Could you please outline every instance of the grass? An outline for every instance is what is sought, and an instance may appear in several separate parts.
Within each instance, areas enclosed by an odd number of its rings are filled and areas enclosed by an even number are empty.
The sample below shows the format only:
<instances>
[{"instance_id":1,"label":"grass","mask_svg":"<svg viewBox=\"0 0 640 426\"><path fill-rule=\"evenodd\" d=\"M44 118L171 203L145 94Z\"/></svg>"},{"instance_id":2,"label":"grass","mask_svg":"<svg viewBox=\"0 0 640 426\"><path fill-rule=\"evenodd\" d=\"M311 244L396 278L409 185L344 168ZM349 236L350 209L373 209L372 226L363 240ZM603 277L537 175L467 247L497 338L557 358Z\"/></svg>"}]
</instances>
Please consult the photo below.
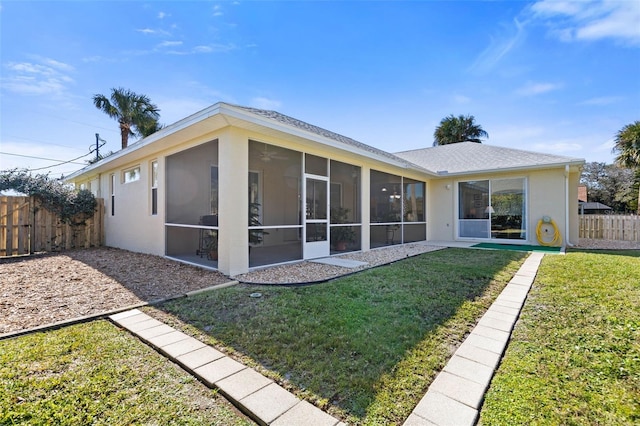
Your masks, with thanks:
<instances>
[{"instance_id":1,"label":"grass","mask_svg":"<svg viewBox=\"0 0 640 426\"><path fill-rule=\"evenodd\" d=\"M97 321L36 334L0 341L0 425L27 424L31 425L138 424L191 424L246 425L250 424L223 399L132 336L105 321Z\"/></svg>"},{"instance_id":2,"label":"grass","mask_svg":"<svg viewBox=\"0 0 640 426\"><path fill-rule=\"evenodd\" d=\"M228 347L244 357L243 361L257 366L301 396L352 424L400 424L406 419L455 348L517 270L526 255L507 251L473 251L458 249L449 249L429 253L316 286L290 288L270 286L237 286L166 303L159 308L174 318L153 310L151 315L165 315L162 319L193 334L206 334L210 343ZM263 293L261 298L249 297L254 292Z\"/></svg>"},{"instance_id":3,"label":"grass","mask_svg":"<svg viewBox=\"0 0 640 426\"><path fill-rule=\"evenodd\" d=\"M609 252L570 252L565 256L548 256L544 259L505 356L487 394L481 414L481 424L487 425L527 424L620 425L640 424L640 250Z\"/></svg>"}]
</instances>

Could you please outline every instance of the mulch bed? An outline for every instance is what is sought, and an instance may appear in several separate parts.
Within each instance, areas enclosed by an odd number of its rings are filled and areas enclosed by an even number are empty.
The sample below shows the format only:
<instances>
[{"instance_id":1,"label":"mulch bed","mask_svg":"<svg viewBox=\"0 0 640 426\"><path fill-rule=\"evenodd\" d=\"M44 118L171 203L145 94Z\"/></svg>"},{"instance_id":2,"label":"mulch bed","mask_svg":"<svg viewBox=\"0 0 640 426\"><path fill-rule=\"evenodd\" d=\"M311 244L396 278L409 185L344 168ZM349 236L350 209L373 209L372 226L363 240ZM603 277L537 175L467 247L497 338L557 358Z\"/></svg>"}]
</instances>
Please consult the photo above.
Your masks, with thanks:
<instances>
[{"instance_id":1,"label":"mulch bed","mask_svg":"<svg viewBox=\"0 0 640 426\"><path fill-rule=\"evenodd\" d=\"M229 278L218 272L195 267L157 256L110 248L97 248L73 250L60 253L14 258L0 258L0 334L15 332L90 315L94 315L137 304L182 295L188 292L227 282Z\"/></svg>"}]
</instances>

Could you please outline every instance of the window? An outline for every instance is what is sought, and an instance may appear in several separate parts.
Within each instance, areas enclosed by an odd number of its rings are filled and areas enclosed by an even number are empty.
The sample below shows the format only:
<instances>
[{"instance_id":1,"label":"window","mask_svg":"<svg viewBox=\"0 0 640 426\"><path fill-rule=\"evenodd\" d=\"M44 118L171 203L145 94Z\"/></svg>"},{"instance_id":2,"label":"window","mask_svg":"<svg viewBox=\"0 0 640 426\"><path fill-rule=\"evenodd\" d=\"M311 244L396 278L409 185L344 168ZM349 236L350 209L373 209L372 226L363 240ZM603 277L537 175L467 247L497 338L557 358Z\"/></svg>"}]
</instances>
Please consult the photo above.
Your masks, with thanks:
<instances>
[{"instance_id":1,"label":"window","mask_svg":"<svg viewBox=\"0 0 640 426\"><path fill-rule=\"evenodd\" d=\"M111 209L111 216L115 216L115 192L116 180L116 176L117 175L113 174L111 176L110 189Z\"/></svg>"},{"instance_id":2,"label":"window","mask_svg":"<svg viewBox=\"0 0 640 426\"><path fill-rule=\"evenodd\" d=\"M497 239L523 240L527 238L525 217L526 209L525 192L526 180L522 177L512 179L502 179L462 182L458 183L458 207L459 237L464 238Z\"/></svg>"},{"instance_id":3,"label":"window","mask_svg":"<svg viewBox=\"0 0 640 426\"><path fill-rule=\"evenodd\" d=\"M151 215L157 215L158 211L158 161L152 161L151 166Z\"/></svg>"},{"instance_id":4,"label":"window","mask_svg":"<svg viewBox=\"0 0 640 426\"><path fill-rule=\"evenodd\" d=\"M426 240L425 194L425 183L404 177L373 170L371 170L370 197L371 201L370 214L371 221L370 236L370 244L372 248L410 242Z\"/></svg>"},{"instance_id":5,"label":"window","mask_svg":"<svg viewBox=\"0 0 640 426\"><path fill-rule=\"evenodd\" d=\"M136 167L123 171L123 176L122 180L124 184L129 183L137 181L140 179L140 168L141 167L137 166Z\"/></svg>"}]
</instances>

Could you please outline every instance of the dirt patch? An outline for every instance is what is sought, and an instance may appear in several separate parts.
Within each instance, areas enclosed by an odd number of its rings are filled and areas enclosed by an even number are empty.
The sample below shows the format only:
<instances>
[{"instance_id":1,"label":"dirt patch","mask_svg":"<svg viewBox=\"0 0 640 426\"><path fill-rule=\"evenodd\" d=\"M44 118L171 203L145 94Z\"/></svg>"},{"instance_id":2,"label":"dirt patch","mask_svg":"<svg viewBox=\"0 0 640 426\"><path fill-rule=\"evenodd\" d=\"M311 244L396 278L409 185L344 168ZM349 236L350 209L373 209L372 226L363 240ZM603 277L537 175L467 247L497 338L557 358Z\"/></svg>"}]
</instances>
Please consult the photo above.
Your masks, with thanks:
<instances>
[{"instance_id":1,"label":"dirt patch","mask_svg":"<svg viewBox=\"0 0 640 426\"><path fill-rule=\"evenodd\" d=\"M0 259L0 334L8 333L104 312L140 303L181 295L187 292L230 281L219 272L205 270L156 256L103 247L68 251L63 253Z\"/></svg>"}]
</instances>

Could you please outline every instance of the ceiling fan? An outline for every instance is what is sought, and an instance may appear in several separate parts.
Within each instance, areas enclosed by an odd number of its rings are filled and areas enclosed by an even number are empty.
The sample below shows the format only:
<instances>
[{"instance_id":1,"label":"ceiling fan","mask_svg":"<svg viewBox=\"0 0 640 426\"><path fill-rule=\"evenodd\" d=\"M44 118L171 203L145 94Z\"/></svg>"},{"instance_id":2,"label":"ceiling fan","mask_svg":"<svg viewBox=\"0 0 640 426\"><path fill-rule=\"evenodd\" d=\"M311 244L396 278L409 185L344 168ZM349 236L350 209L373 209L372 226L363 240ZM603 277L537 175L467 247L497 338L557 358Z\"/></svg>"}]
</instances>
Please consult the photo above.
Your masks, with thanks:
<instances>
[{"instance_id":1,"label":"ceiling fan","mask_svg":"<svg viewBox=\"0 0 640 426\"><path fill-rule=\"evenodd\" d=\"M264 162L269 162L273 160L286 160L289 158L288 157L284 155L280 155L277 150L272 150L268 149L266 142L264 145L264 150L260 151L259 156L260 160Z\"/></svg>"}]
</instances>

